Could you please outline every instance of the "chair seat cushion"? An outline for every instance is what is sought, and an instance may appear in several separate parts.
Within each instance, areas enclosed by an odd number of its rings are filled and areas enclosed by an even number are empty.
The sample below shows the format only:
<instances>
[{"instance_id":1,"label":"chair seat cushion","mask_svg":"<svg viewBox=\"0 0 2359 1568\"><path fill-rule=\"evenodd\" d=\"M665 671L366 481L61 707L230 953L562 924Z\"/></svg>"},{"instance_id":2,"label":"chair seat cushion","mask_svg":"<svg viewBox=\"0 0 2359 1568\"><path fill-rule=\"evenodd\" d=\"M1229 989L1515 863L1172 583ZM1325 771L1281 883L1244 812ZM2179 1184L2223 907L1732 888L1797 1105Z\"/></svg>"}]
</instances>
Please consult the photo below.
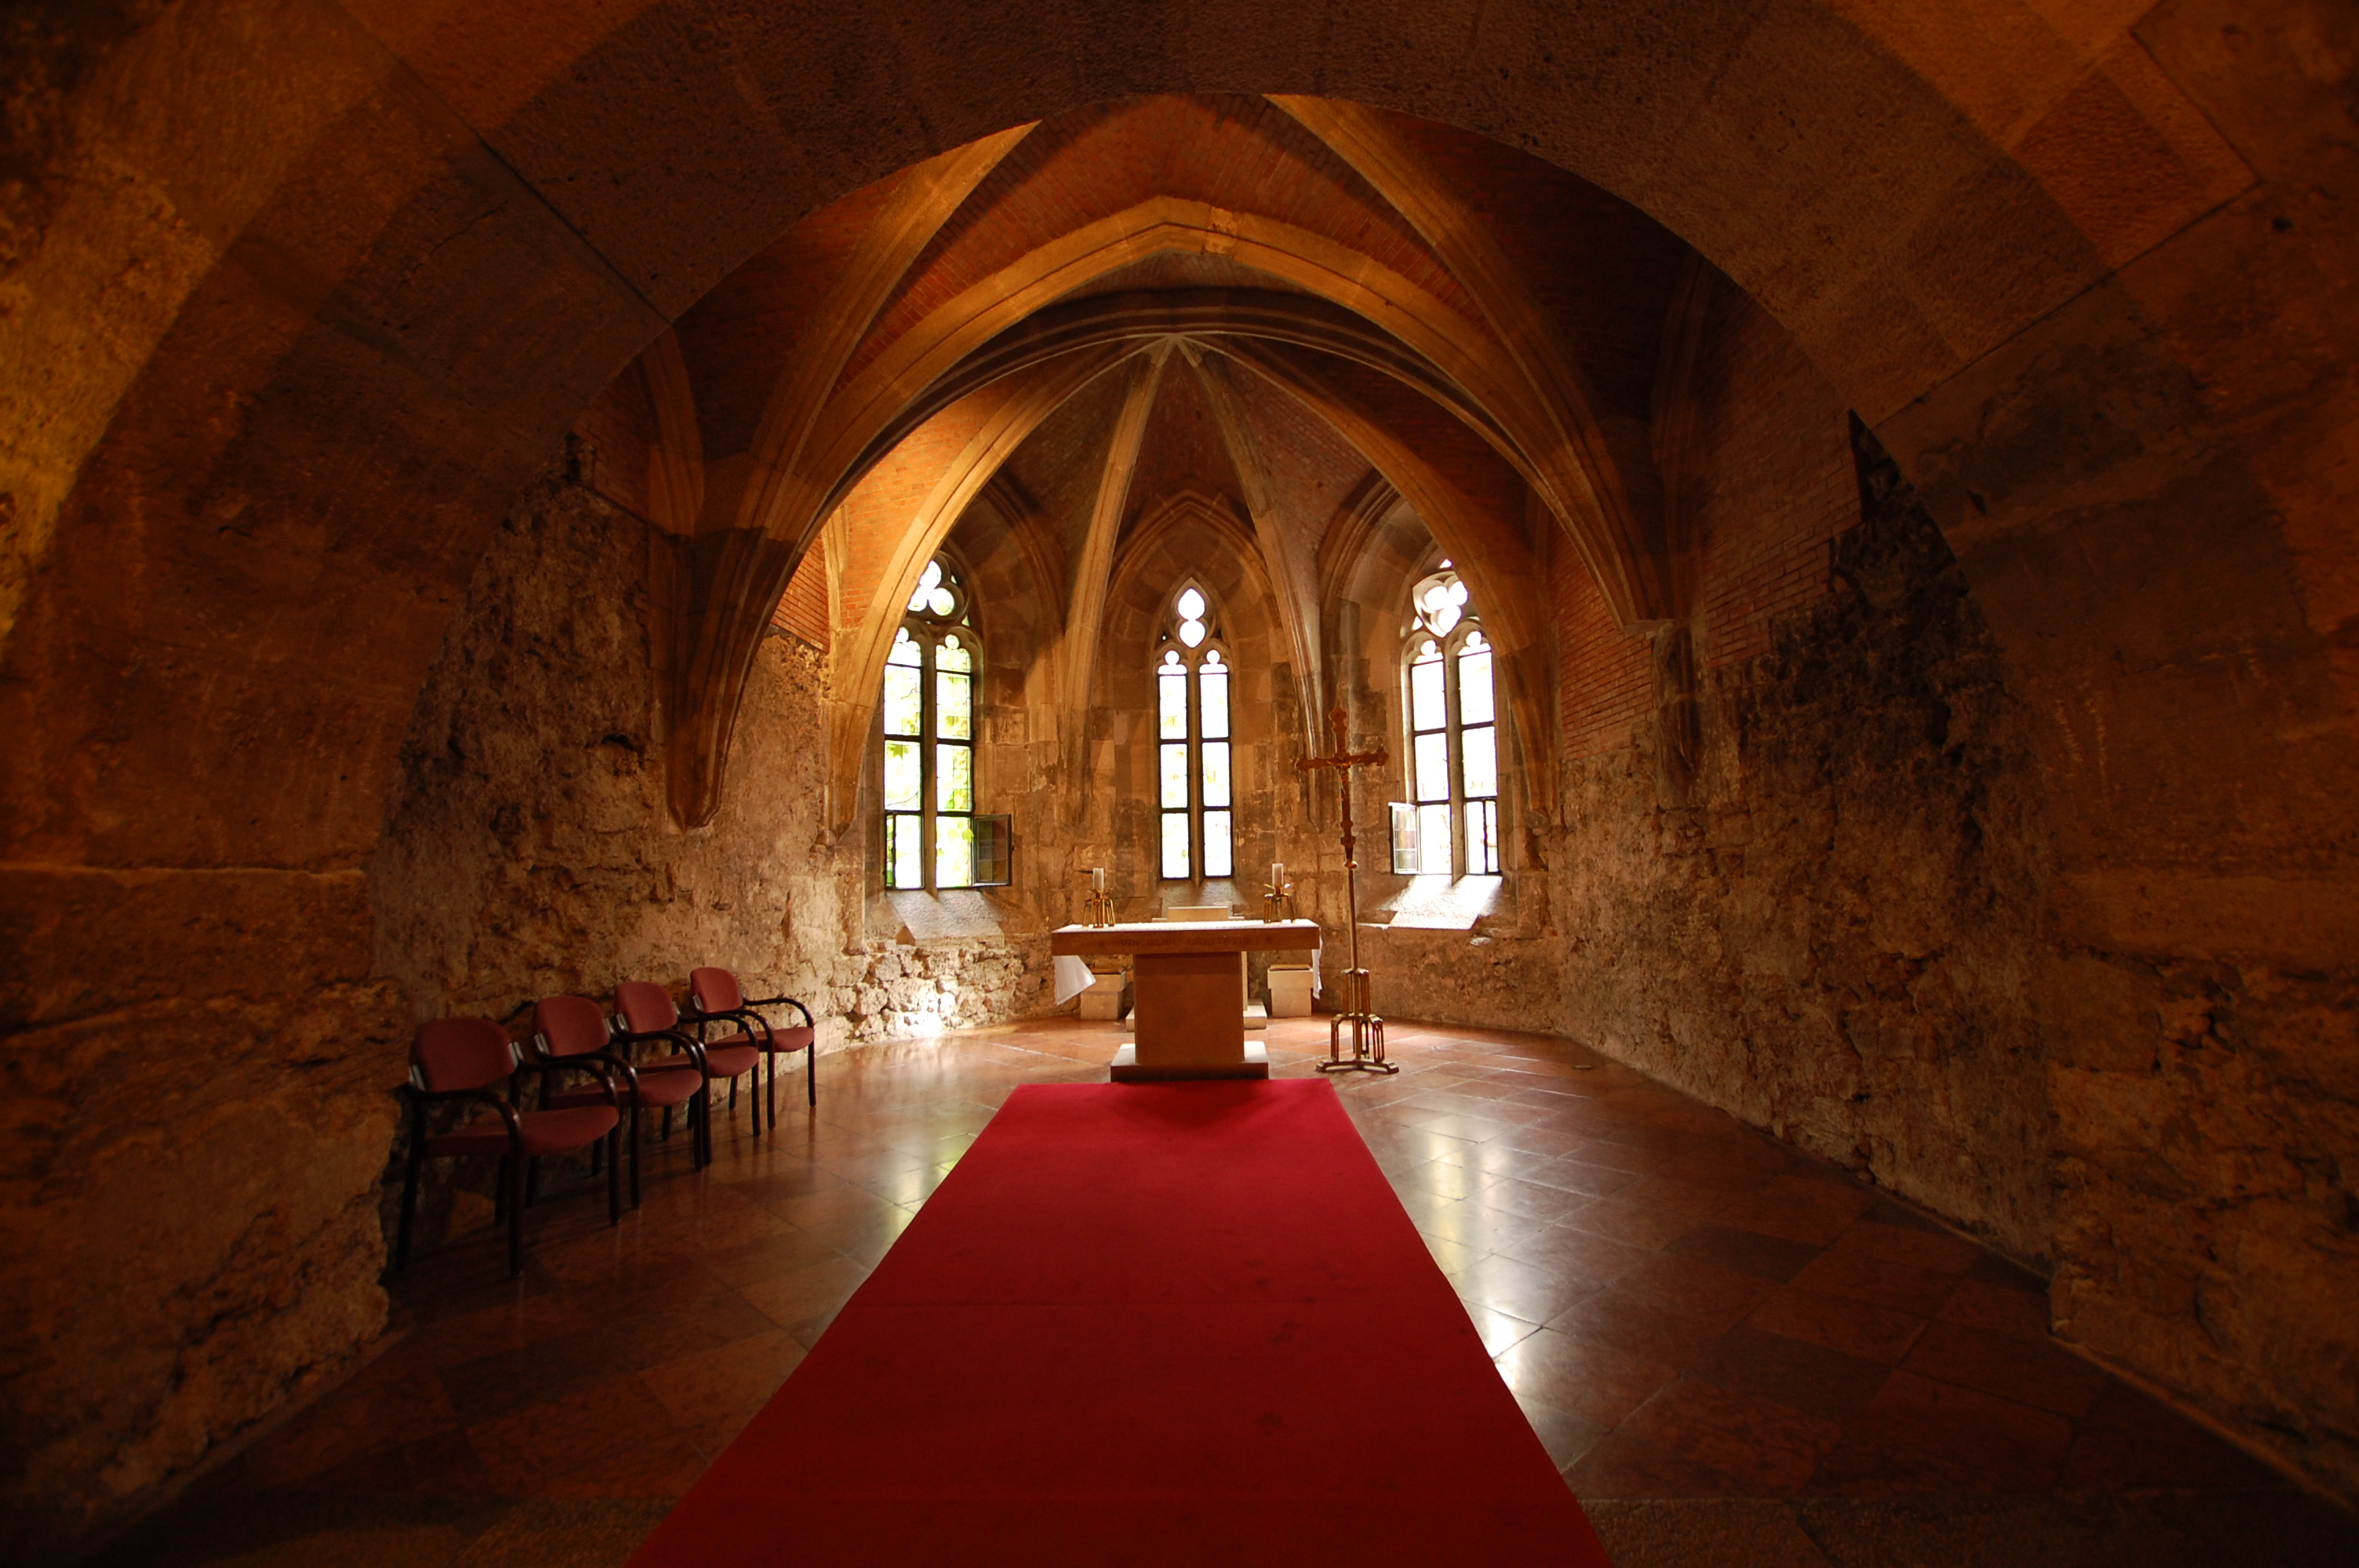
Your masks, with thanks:
<instances>
[{"instance_id":1,"label":"chair seat cushion","mask_svg":"<svg viewBox=\"0 0 2359 1568\"><path fill-rule=\"evenodd\" d=\"M529 1155L569 1152L585 1147L615 1127L619 1121L614 1108L602 1103L594 1106L523 1112L520 1116L524 1152ZM487 1116L428 1141L427 1153L432 1156L505 1155L514 1148L504 1120Z\"/></svg>"},{"instance_id":2,"label":"chair seat cushion","mask_svg":"<svg viewBox=\"0 0 2359 1568\"><path fill-rule=\"evenodd\" d=\"M651 1071L644 1066L637 1069L638 1102L641 1106L669 1107L681 1105L693 1098L702 1087L702 1076L690 1065L685 1070ZM546 1102L551 1108L605 1105L604 1088L597 1086L589 1086L552 1095ZM632 1098L628 1083L617 1073L616 1090L619 1098L626 1106Z\"/></svg>"},{"instance_id":3,"label":"chair seat cushion","mask_svg":"<svg viewBox=\"0 0 2359 1568\"><path fill-rule=\"evenodd\" d=\"M712 1075L716 1077L734 1077L753 1070L758 1064L760 1054L757 1048L751 1044L718 1041L706 1044L705 1053Z\"/></svg>"},{"instance_id":4,"label":"chair seat cushion","mask_svg":"<svg viewBox=\"0 0 2359 1568\"><path fill-rule=\"evenodd\" d=\"M750 1043L757 1048L783 1052L789 1052L804 1049L810 1045L815 1033L810 1027L791 1027L774 1030L769 1042L766 1046L758 1035L752 1036L741 1032L716 1040L707 1046L708 1050L719 1045Z\"/></svg>"}]
</instances>

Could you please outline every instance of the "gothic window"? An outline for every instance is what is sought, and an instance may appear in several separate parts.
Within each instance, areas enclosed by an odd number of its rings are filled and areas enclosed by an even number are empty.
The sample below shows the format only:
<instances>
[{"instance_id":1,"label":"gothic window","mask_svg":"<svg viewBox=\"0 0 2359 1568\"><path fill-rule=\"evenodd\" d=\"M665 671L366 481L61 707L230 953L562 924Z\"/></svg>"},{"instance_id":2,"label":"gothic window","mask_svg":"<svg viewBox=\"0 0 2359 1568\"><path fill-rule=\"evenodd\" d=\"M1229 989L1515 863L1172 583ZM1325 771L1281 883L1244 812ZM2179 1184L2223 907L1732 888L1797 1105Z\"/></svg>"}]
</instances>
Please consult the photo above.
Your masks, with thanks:
<instances>
[{"instance_id":1,"label":"gothic window","mask_svg":"<svg viewBox=\"0 0 2359 1568\"><path fill-rule=\"evenodd\" d=\"M1156 673L1160 877L1168 881L1228 877L1233 873L1231 670L1212 624L1210 601L1199 587L1189 583L1174 596L1159 639Z\"/></svg>"},{"instance_id":2,"label":"gothic window","mask_svg":"<svg viewBox=\"0 0 2359 1568\"><path fill-rule=\"evenodd\" d=\"M1496 874L1501 869L1498 829L1498 748L1491 647L1473 612L1466 586L1444 560L1440 569L1422 579L1412 592L1413 624L1406 652L1410 804L1395 809L1395 870L1404 874Z\"/></svg>"},{"instance_id":3,"label":"gothic window","mask_svg":"<svg viewBox=\"0 0 2359 1568\"><path fill-rule=\"evenodd\" d=\"M883 690L885 883L896 891L976 886L977 876L975 796L975 685L981 667L963 585L950 564L939 557L926 566L887 657Z\"/></svg>"}]
</instances>

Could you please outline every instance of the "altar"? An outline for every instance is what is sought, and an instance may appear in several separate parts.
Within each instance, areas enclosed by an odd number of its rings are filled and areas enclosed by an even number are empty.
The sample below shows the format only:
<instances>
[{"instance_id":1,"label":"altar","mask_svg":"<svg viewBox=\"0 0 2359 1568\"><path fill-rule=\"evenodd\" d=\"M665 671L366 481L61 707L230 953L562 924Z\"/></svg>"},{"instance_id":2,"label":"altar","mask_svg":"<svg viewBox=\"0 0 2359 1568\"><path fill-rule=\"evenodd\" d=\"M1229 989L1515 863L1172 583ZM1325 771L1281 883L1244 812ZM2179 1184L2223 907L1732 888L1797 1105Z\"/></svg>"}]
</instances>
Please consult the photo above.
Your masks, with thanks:
<instances>
[{"instance_id":1,"label":"altar","mask_svg":"<svg viewBox=\"0 0 2359 1568\"><path fill-rule=\"evenodd\" d=\"M1310 920L1269 921L1251 920L1127 923L1103 926L1065 925L1049 933L1052 956L1132 956L1135 1040L1119 1048L1111 1073L1115 1081L1267 1077L1267 1049L1258 1041L1247 1045L1240 1000L1246 951L1310 951L1321 946L1321 927Z\"/></svg>"}]
</instances>

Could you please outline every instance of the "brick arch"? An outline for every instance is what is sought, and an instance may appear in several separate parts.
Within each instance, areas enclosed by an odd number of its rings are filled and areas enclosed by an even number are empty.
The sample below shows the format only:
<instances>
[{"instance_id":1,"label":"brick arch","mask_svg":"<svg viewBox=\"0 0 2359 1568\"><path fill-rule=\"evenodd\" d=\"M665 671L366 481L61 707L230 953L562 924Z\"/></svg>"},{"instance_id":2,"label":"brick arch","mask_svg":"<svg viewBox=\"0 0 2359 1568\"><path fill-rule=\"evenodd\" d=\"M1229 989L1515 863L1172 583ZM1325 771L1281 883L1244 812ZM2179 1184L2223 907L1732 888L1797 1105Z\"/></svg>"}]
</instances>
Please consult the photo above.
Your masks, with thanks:
<instances>
[{"instance_id":1,"label":"brick arch","mask_svg":"<svg viewBox=\"0 0 2359 1568\"><path fill-rule=\"evenodd\" d=\"M1778 319L1885 439L1956 545L2035 710L2059 826L2060 930L2111 950L2332 967L2350 955L2353 722L2359 590L2341 574L2349 539L2349 313L2272 232L2347 246L2328 148L2350 118L2290 58L2223 55L2201 15L2070 37L2032 16L1962 38L1934 0L1887 8L1880 33L1832 5L1576 7L1350 4L1321 12L1183 0L1071 11L987 0L885 37L870 6L824 0L775 21L712 22L687 0L598 9L220 4L169 6L137 32L74 34L88 68L60 101L14 334L22 435L7 456L16 522L6 563L7 908L40 910L6 1020L61 1058L103 1020L168 1031L222 1064L213 1086L279 1202L266 1244L208 1233L153 1249L260 1303L276 1299L268 1263L347 1227L368 1179L348 1152L383 1145L406 1006L373 972L364 864L422 676L490 528L582 406L707 287L807 211L942 149L1082 103L1168 89L1321 94L1421 115L1515 144L1623 197L1682 235ZM192 1459L170 1392L211 1375L207 1333L26 1246L4 1283L50 1356L21 1386L32 1450L17 1473L59 1539L104 1509L88 1476L134 1494ZM50 1235L201 1176L188 1150L132 1126L87 1144L66 1134L95 1092L63 1085L33 1140ZM363 1249L270 1321L292 1368L368 1333L377 1298ZM348 1074L299 1107L256 1037L332 1044ZM242 1400L266 1411L284 1384L256 1376ZM218 136L185 133L197 110L220 111ZM2256 175L2207 123L2232 124Z\"/></svg>"}]
</instances>

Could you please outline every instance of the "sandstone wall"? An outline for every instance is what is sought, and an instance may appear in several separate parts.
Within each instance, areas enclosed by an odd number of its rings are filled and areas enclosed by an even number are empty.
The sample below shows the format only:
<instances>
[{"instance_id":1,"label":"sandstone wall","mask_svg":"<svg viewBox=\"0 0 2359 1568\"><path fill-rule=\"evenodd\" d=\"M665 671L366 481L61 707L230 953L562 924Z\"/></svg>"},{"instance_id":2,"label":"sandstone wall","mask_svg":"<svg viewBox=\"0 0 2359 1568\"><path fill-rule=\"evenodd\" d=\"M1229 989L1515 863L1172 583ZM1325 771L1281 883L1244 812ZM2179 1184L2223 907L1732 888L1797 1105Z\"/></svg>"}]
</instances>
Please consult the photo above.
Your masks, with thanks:
<instances>
[{"instance_id":1,"label":"sandstone wall","mask_svg":"<svg viewBox=\"0 0 2359 1568\"><path fill-rule=\"evenodd\" d=\"M821 1049L997 1021L1046 1006L1046 946L1035 937L908 942L890 905L864 903L865 839L830 843L822 822L824 657L793 637L776 633L762 643L735 736L722 808L710 827L683 832L674 825L664 797L661 723L647 651L647 524L583 484L555 471L522 497L494 537L420 696L383 837L369 869L380 972L406 989L418 1019L463 1012L500 1017L527 1000L567 991L605 1000L619 979L655 979L682 995L689 969L708 962L734 969L750 994L802 997L819 1020ZM397 1141L385 1198L390 1215L402 1150Z\"/></svg>"},{"instance_id":2,"label":"sandstone wall","mask_svg":"<svg viewBox=\"0 0 2359 1568\"><path fill-rule=\"evenodd\" d=\"M2043 888L2040 789L2001 663L1938 531L1902 504L1877 508L1828 546L1837 591L1778 622L1770 653L1702 675L1696 785L1686 802L1665 801L1660 720L1642 719L1631 747L1569 763L1563 829L1552 857L1565 954L1563 1025L1575 1036L1820 1154L1843 1162L2034 1262L2050 1255L2050 1123L2043 1057L2027 1003Z\"/></svg>"}]
</instances>

